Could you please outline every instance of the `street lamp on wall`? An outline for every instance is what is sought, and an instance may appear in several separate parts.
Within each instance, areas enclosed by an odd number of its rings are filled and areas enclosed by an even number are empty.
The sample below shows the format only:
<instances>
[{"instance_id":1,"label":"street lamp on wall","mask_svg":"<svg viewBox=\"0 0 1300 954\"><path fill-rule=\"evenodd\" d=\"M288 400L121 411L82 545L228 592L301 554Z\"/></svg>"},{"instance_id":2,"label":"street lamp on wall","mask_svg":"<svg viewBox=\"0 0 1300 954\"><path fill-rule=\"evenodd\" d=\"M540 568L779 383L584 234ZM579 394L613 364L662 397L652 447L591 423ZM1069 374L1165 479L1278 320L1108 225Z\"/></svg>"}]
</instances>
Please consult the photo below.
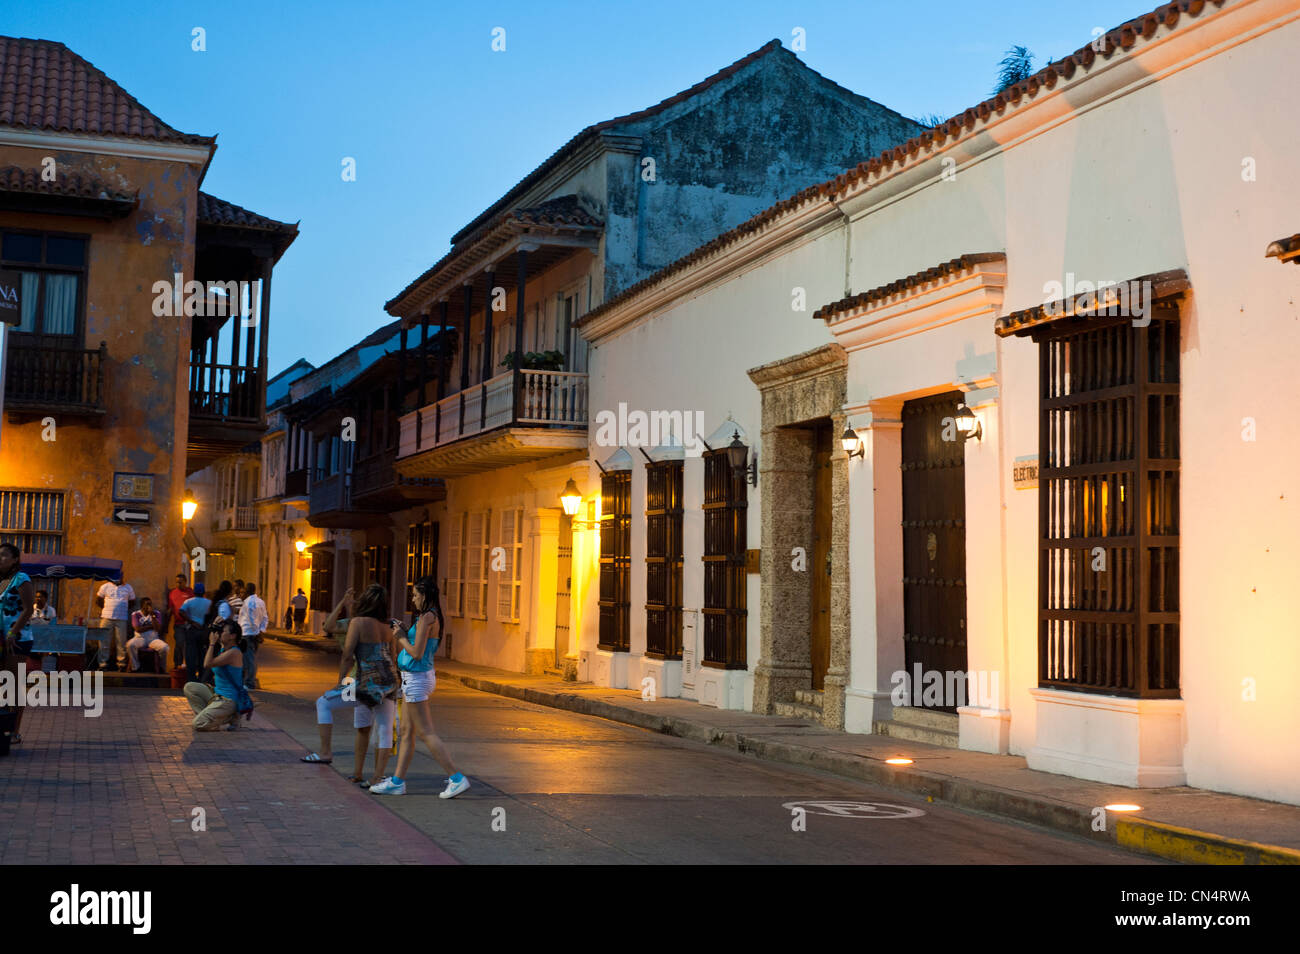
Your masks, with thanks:
<instances>
[{"instance_id":1,"label":"street lamp on wall","mask_svg":"<svg viewBox=\"0 0 1300 954\"><path fill-rule=\"evenodd\" d=\"M300 538L295 541L294 546L298 553L303 553L307 546L306 541Z\"/></svg>"},{"instance_id":2,"label":"street lamp on wall","mask_svg":"<svg viewBox=\"0 0 1300 954\"><path fill-rule=\"evenodd\" d=\"M568 517L576 517L582 501L582 495L574 480L570 478L567 482L561 494L561 500L563 511Z\"/></svg>"},{"instance_id":3,"label":"street lamp on wall","mask_svg":"<svg viewBox=\"0 0 1300 954\"><path fill-rule=\"evenodd\" d=\"M758 481L757 470L757 455L755 454L754 460L746 464L748 456L748 448L740 441L738 431L734 431L732 442L727 446L726 450L731 468L734 474L739 475L743 474L747 483L756 487Z\"/></svg>"},{"instance_id":4,"label":"street lamp on wall","mask_svg":"<svg viewBox=\"0 0 1300 954\"><path fill-rule=\"evenodd\" d=\"M841 444L843 449L849 458L865 456L865 448L861 439L857 434L854 428L847 426L841 438Z\"/></svg>"},{"instance_id":5,"label":"street lamp on wall","mask_svg":"<svg viewBox=\"0 0 1300 954\"><path fill-rule=\"evenodd\" d=\"M961 433L963 441L975 438L982 440L982 423L979 418L965 403L959 405L955 417L956 429Z\"/></svg>"},{"instance_id":6,"label":"street lamp on wall","mask_svg":"<svg viewBox=\"0 0 1300 954\"><path fill-rule=\"evenodd\" d=\"M182 504L182 513L183 521L187 522L192 519L197 509L197 502L191 491L187 489Z\"/></svg>"}]
</instances>

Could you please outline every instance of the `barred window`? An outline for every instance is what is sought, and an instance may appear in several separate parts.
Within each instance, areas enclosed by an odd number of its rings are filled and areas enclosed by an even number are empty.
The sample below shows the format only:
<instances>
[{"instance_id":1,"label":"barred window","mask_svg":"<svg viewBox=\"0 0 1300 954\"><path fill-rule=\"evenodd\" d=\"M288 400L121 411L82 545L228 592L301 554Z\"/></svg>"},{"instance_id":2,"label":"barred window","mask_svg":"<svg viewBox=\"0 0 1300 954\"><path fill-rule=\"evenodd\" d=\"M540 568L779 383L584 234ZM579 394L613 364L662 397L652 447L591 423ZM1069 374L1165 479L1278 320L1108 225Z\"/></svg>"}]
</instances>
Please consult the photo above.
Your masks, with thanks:
<instances>
[{"instance_id":1,"label":"barred window","mask_svg":"<svg viewBox=\"0 0 1300 954\"><path fill-rule=\"evenodd\" d=\"M702 665L716 668L741 669L746 668L746 529L748 485L743 471L732 471L726 449L705 453L704 524L704 648Z\"/></svg>"},{"instance_id":2,"label":"barred window","mask_svg":"<svg viewBox=\"0 0 1300 954\"><path fill-rule=\"evenodd\" d=\"M387 545L373 545L365 548L364 552L365 562L365 574L367 585L371 583L377 583L390 593L392 557L392 547Z\"/></svg>"},{"instance_id":3,"label":"barred window","mask_svg":"<svg viewBox=\"0 0 1300 954\"><path fill-rule=\"evenodd\" d=\"M647 585L647 655L667 659L680 659L682 650L683 528L682 496L683 492L683 465L681 461L665 461L647 465L646 523L647 533L646 577Z\"/></svg>"},{"instance_id":4,"label":"barred window","mask_svg":"<svg viewBox=\"0 0 1300 954\"><path fill-rule=\"evenodd\" d=\"M333 594L334 552L326 549L319 549L312 552L312 564L310 582L310 608L316 611L329 612L334 605Z\"/></svg>"},{"instance_id":5,"label":"barred window","mask_svg":"<svg viewBox=\"0 0 1300 954\"><path fill-rule=\"evenodd\" d=\"M600 522L600 549L599 634L598 649L610 651L630 651L630 497L631 471L615 471L602 476L602 502Z\"/></svg>"},{"instance_id":6,"label":"barred window","mask_svg":"<svg viewBox=\"0 0 1300 954\"><path fill-rule=\"evenodd\" d=\"M24 556L31 554L57 554L63 552L64 515L64 493L60 492L18 489L2 489L0 493L0 541L17 545ZM59 581L55 579L36 581L35 587L47 591L49 604L62 616L62 608L58 604Z\"/></svg>"},{"instance_id":7,"label":"barred window","mask_svg":"<svg viewBox=\"0 0 1300 954\"><path fill-rule=\"evenodd\" d=\"M1180 329L1176 304L1156 303L1148 326L1135 326L1131 320L1100 321L1096 318L1056 322L1038 329L1041 398L1040 429L1039 686L1147 698L1170 698L1179 696L1179 385Z\"/></svg>"}]
</instances>

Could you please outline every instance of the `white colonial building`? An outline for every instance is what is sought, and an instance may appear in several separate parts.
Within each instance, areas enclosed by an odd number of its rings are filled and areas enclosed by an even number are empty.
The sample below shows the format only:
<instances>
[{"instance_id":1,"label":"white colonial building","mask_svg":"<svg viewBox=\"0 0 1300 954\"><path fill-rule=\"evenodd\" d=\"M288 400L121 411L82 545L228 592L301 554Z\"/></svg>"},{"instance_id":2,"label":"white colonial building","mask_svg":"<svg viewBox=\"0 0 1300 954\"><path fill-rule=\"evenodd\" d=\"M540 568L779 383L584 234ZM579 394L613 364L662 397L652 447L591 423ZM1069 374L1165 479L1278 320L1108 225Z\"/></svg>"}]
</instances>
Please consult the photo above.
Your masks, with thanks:
<instances>
[{"instance_id":1,"label":"white colonial building","mask_svg":"<svg viewBox=\"0 0 1300 954\"><path fill-rule=\"evenodd\" d=\"M1298 260L1300 135L1290 95L1300 77L1300 4L1293 0L1168 3L915 139L758 215L599 306L578 324L590 350L590 412L680 412L703 420L706 448L700 457L625 429L619 447L592 438L589 478L602 484L600 585L589 590L578 644L592 679L619 687L655 677L658 692L727 707L815 716L829 726L1026 756L1031 768L1140 787L1182 784L1300 803L1300 637L1290 596L1300 555L1300 458L1280 384L1300 362L1300 271L1284 263ZM956 672L969 677L970 692L953 695Z\"/></svg>"}]
</instances>

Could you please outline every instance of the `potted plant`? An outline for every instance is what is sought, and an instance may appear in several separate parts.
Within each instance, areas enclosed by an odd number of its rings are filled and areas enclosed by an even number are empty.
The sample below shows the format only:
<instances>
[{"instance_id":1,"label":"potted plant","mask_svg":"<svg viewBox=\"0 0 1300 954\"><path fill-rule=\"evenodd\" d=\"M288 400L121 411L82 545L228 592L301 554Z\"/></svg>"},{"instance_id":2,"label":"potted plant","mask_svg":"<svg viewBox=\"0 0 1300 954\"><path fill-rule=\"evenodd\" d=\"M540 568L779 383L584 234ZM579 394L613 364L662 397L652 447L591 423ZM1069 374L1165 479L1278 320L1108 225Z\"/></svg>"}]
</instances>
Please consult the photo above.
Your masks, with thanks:
<instances>
[{"instance_id":1,"label":"potted plant","mask_svg":"<svg viewBox=\"0 0 1300 954\"><path fill-rule=\"evenodd\" d=\"M562 371L564 367L564 356L563 352L555 350L540 352L525 352L521 367L525 370L537 370ZM510 352L505 355L501 363L503 367L514 369L515 352Z\"/></svg>"}]
</instances>

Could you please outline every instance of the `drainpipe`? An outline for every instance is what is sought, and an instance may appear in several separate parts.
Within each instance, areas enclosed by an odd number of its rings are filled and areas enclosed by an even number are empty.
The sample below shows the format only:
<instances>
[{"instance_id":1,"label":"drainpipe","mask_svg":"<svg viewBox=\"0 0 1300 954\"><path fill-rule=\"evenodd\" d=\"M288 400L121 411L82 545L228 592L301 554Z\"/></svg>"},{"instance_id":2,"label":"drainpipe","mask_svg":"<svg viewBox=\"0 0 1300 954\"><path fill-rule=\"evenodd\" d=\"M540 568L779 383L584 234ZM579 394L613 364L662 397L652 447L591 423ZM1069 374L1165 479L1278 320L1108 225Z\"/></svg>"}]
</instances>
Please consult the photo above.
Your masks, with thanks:
<instances>
[{"instance_id":1,"label":"drainpipe","mask_svg":"<svg viewBox=\"0 0 1300 954\"><path fill-rule=\"evenodd\" d=\"M851 255L851 237L850 218L832 197L827 197L830 203L843 218L845 236L844 240L845 246L843 297L848 297L852 294L850 277Z\"/></svg>"}]
</instances>

